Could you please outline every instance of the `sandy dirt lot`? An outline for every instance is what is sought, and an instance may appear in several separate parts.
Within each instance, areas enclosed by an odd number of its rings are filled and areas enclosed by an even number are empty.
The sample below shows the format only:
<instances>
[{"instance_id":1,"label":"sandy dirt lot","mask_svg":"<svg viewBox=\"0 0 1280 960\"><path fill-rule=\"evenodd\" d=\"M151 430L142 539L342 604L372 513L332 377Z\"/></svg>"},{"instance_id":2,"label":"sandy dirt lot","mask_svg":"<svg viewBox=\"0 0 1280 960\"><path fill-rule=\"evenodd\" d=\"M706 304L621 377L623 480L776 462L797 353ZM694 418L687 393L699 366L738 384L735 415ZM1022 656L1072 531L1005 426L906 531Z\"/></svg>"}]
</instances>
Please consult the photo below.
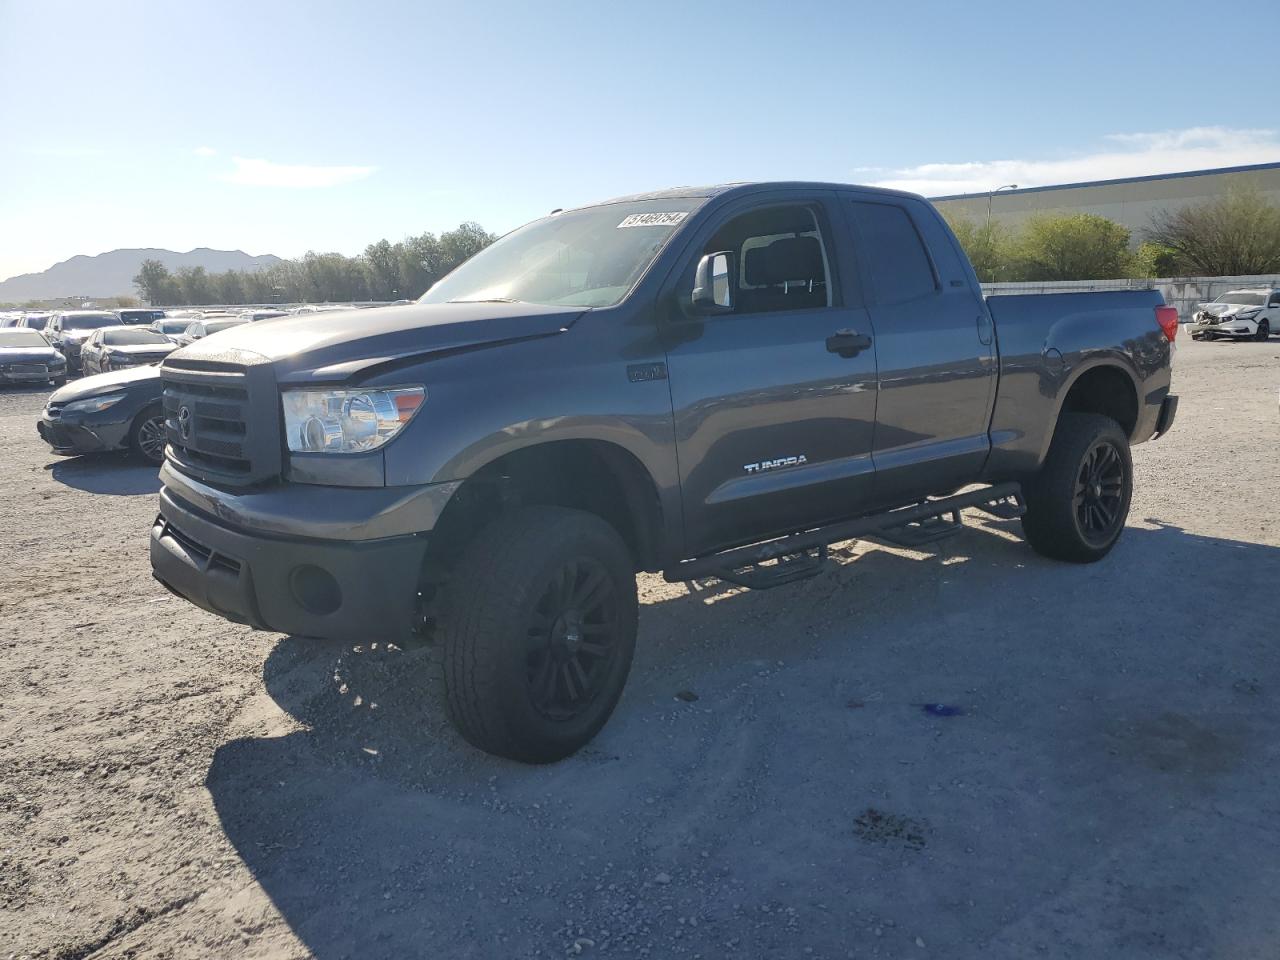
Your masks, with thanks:
<instances>
[{"instance_id":1,"label":"sandy dirt lot","mask_svg":"<svg viewBox=\"0 0 1280 960\"><path fill-rule=\"evenodd\" d=\"M111 457L58 460L33 432L44 393L7 390L0 401L0 958L172 957L265 958L652 957L1269 958L1280 949L1280 343L1179 343L1174 383L1183 403L1174 433L1134 451L1138 478L1130 526L1113 555L1093 567L1069 567L1038 558L1018 539L1016 522L982 521L932 554L850 543L821 578L758 594L709 582L693 590L646 576L636 667L616 715L592 747L562 764L536 769L494 759L465 747L446 725L430 651L339 647L236 628L168 596L150 577L145 544L156 501L154 472Z\"/></svg>"}]
</instances>

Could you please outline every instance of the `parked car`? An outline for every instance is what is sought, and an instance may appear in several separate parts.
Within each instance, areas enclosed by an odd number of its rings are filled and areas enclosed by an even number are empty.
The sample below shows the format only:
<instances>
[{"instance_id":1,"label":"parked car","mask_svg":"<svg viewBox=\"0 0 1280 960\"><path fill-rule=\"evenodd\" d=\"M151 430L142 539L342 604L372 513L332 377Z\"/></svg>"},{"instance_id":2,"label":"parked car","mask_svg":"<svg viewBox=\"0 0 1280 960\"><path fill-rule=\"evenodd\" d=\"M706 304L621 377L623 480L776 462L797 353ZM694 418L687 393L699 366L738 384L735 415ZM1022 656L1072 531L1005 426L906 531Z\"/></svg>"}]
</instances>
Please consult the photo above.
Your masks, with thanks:
<instances>
[{"instance_id":1,"label":"parked car","mask_svg":"<svg viewBox=\"0 0 1280 960\"><path fill-rule=\"evenodd\" d=\"M184 346L210 335L249 322L248 318L231 316L210 317L188 324L184 331L176 337L177 344Z\"/></svg>"},{"instance_id":2,"label":"parked car","mask_svg":"<svg viewBox=\"0 0 1280 960\"><path fill-rule=\"evenodd\" d=\"M168 448L150 551L154 574L177 594L227 619L282 633L356 641L426 639L441 647L448 712L464 737L484 750L525 761L550 762L580 749L603 725L619 700L638 630L636 571L663 571L672 582L715 576L749 588L772 587L822 572L828 544L872 535L915 547L959 531L966 506L1016 518L1034 550L1062 561L1091 562L1106 556L1123 532L1134 482L1129 447L1167 432L1176 412L1169 365L1179 319L1157 290L983 297L976 275L940 214L921 196L833 184L783 183L672 190L559 213L509 233L436 283L415 305L253 323L175 352L162 363Z\"/></svg>"},{"instance_id":3,"label":"parked car","mask_svg":"<svg viewBox=\"0 0 1280 960\"><path fill-rule=\"evenodd\" d=\"M84 374L98 374L134 366L156 363L161 360L178 346L173 340L148 328L121 326L104 328L94 331L81 347L81 363Z\"/></svg>"},{"instance_id":4,"label":"parked car","mask_svg":"<svg viewBox=\"0 0 1280 960\"><path fill-rule=\"evenodd\" d=\"M164 310L156 308L121 308L114 311L120 319L121 325L149 325L164 318L166 314Z\"/></svg>"},{"instance_id":5,"label":"parked car","mask_svg":"<svg viewBox=\"0 0 1280 960\"><path fill-rule=\"evenodd\" d=\"M182 316L180 317L168 317L152 322L148 329L161 334L177 342L177 340L194 321L190 317Z\"/></svg>"},{"instance_id":6,"label":"parked car","mask_svg":"<svg viewBox=\"0 0 1280 960\"><path fill-rule=\"evenodd\" d=\"M69 372L77 374L81 371L80 352L83 344L95 330L110 326L119 326L119 318L112 312L80 310L82 311L67 311L53 314L47 327L46 332L53 343L67 358Z\"/></svg>"},{"instance_id":7,"label":"parked car","mask_svg":"<svg viewBox=\"0 0 1280 960\"><path fill-rule=\"evenodd\" d=\"M24 314L16 312L0 313L0 329L12 328L18 326Z\"/></svg>"},{"instance_id":8,"label":"parked car","mask_svg":"<svg viewBox=\"0 0 1280 960\"><path fill-rule=\"evenodd\" d=\"M49 323L52 317L52 313L42 312L28 312L21 317L16 325L20 327L42 331L47 331Z\"/></svg>"},{"instance_id":9,"label":"parked car","mask_svg":"<svg viewBox=\"0 0 1280 960\"><path fill-rule=\"evenodd\" d=\"M1260 288L1226 292L1209 303L1200 304L1200 309L1194 315L1193 323L1189 325L1192 338L1197 340L1218 338L1251 339L1262 341L1269 339L1272 330L1280 330L1280 288Z\"/></svg>"},{"instance_id":10,"label":"parked car","mask_svg":"<svg viewBox=\"0 0 1280 960\"><path fill-rule=\"evenodd\" d=\"M67 375L67 365L65 357L37 330L23 328L0 328L0 383L53 383L57 385L65 383Z\"/></svg>"},{"instance_id":11,"label":"parked car","mask_svg":"<svg viewBox=\"0 0 1280 960\"><path fill-rule=\"evenodd\" d=\"M55 391L50 397L37 424L38 432L56 454L68 456L125 449L148 463L159 464L164 458L165 430L161 396L163 387L158 366L145 366L86 377Z\"/></svg>"}]
</instances>

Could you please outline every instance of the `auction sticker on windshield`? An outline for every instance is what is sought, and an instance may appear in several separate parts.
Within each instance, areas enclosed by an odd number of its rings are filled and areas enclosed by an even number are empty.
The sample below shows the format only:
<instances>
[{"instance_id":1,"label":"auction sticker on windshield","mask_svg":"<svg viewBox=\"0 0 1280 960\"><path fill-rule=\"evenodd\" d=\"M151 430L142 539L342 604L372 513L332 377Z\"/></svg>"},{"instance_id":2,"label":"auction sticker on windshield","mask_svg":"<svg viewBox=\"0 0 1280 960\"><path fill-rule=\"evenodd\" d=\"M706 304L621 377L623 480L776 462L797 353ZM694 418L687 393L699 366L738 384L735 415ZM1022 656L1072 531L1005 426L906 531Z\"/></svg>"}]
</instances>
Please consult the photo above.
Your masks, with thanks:
<instances>
[{"instance_id":1,"label":"auction sticker on windshield","mask_svg":"<svg viewBox=\"0 0 1280 960\"><path fill-rule=\"evenodd\" d=\"M649 226L674 226L678 224L687 216L687 212L660 212L656 213L649 213L633 214L626 217L618 225L619 229L623 228Z\"/></svg>"}]
</instances>

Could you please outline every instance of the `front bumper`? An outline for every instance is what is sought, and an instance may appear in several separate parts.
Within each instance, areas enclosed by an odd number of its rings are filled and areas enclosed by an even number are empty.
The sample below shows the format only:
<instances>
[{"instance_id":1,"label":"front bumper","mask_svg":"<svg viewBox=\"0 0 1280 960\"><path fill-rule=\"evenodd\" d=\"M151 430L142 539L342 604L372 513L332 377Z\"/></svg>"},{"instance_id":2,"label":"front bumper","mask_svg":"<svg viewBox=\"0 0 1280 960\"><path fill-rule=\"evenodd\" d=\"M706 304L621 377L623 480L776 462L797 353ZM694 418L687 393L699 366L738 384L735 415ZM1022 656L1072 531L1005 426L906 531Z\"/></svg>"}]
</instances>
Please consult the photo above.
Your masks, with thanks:
<instances>
[{"instance_id":1,"label":"front bumper","mask_svg":"<svg viewBox=\"0 0 1280 960\"><path fill-rule=\"evenodd\" d=\"M69 456L123 449L128 446L128 433L132 417L126 419L97 422L87 418L78 420L66 415L59 418L52 418L45 414L36 423L38 435L59 455Z\"/></svg>"},{"instance_id":2,"label":"front bumper","mask_svg":"<svg viewBox=\"0 0 1280 960\"><path fill-rule=\"evenodd\" d=\"M423 503L444 503L455 484L440 484L450 491L413 488L419 494L400 492L400 508L382 512L354 530L344 526L355 521L354 511L385 503L387 490L304 489L292 485L254 494L227 495L191 480L166 465L161 474L160 511L151 531L150 548L153 576L170 590L198 606L234 622L281 633L354 642L403 638L413 630L426 534L435 523ZM330 503L329 517L316 523L338 522L349 534L408 527L393 535L359 539L336 539L299 536L296 531L318 529L292 516L306 513L310 494L321 493ZM293 535L271 530L272 526L292 528ZM232 516L244 523L226 522ZM203 500L203 509L191 500Z\"/></svg>"},{"instance_id":3,"label":"front bumper","mask_svg":"<svg viewBox=\"0 0 1280 960\"><path fill-rule=\"evenodd\" d=\"M1229 318L1220 323L1208 323L1197 321L1188 324L1188 332L1194 337L1200 337L1208 334L1226 337L1242 337L1255 335L1258 328L1258 323L1256 319L1248 320Z\"/></svg>"},{"instance_id":4,"label":"front bumper","mask_svg":"<svg viewBox=\"0 0 1280 960\"><path fill-rule=\"evenodd\" d=\"M57 364L19 364L0 366L0 383L11 384L46 384L56 379L66 378L67 370L65 364Z\"/></svg>"}]
</instances>

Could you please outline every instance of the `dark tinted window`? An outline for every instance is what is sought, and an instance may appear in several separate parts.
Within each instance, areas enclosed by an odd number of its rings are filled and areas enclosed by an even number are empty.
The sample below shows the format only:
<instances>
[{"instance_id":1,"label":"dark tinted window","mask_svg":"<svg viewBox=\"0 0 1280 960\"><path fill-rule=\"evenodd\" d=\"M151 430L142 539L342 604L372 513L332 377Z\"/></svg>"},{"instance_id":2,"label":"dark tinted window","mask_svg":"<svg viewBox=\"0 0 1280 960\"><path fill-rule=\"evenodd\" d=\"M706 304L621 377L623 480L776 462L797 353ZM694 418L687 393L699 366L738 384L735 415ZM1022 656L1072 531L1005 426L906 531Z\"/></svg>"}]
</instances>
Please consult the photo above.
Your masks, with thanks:
<instances>
[{"instance_id":1,"label":"dark tinted window","mask_svg":"<svg viewBox=\"0 0 1280 960\"><path fill-rule=\"evenodd\" d=\"M172 342L160 334L144 329L135 329L133 330L110 330L103 333L103 342L108 346L145 345L152 344L168 345Z\"/></svg>"},{"instance_id":2,"label":"dark tinted window","mask_svg":"<svg viewBox=\"0 0 1280 960\"><path fill-rule=\"evenodd\" d=\"M855 202L851 205L860 228L861 238L869 256L879 300L886 303L899 303L933 293L937 288L933 269L920 236L906 211L901 207L891 204Z\"/></svg>"},{"instance_id":3,"label":"dark tinted window","mask_svg":"<svg viewBox=\"0 0 1280 960\"><path fill-rule=\"evenodd\" d=\"M21 322L26 327L38 330L43 330L47 327L50 318L46 315L27 315Z\"/></svg>"}]
</instances>

